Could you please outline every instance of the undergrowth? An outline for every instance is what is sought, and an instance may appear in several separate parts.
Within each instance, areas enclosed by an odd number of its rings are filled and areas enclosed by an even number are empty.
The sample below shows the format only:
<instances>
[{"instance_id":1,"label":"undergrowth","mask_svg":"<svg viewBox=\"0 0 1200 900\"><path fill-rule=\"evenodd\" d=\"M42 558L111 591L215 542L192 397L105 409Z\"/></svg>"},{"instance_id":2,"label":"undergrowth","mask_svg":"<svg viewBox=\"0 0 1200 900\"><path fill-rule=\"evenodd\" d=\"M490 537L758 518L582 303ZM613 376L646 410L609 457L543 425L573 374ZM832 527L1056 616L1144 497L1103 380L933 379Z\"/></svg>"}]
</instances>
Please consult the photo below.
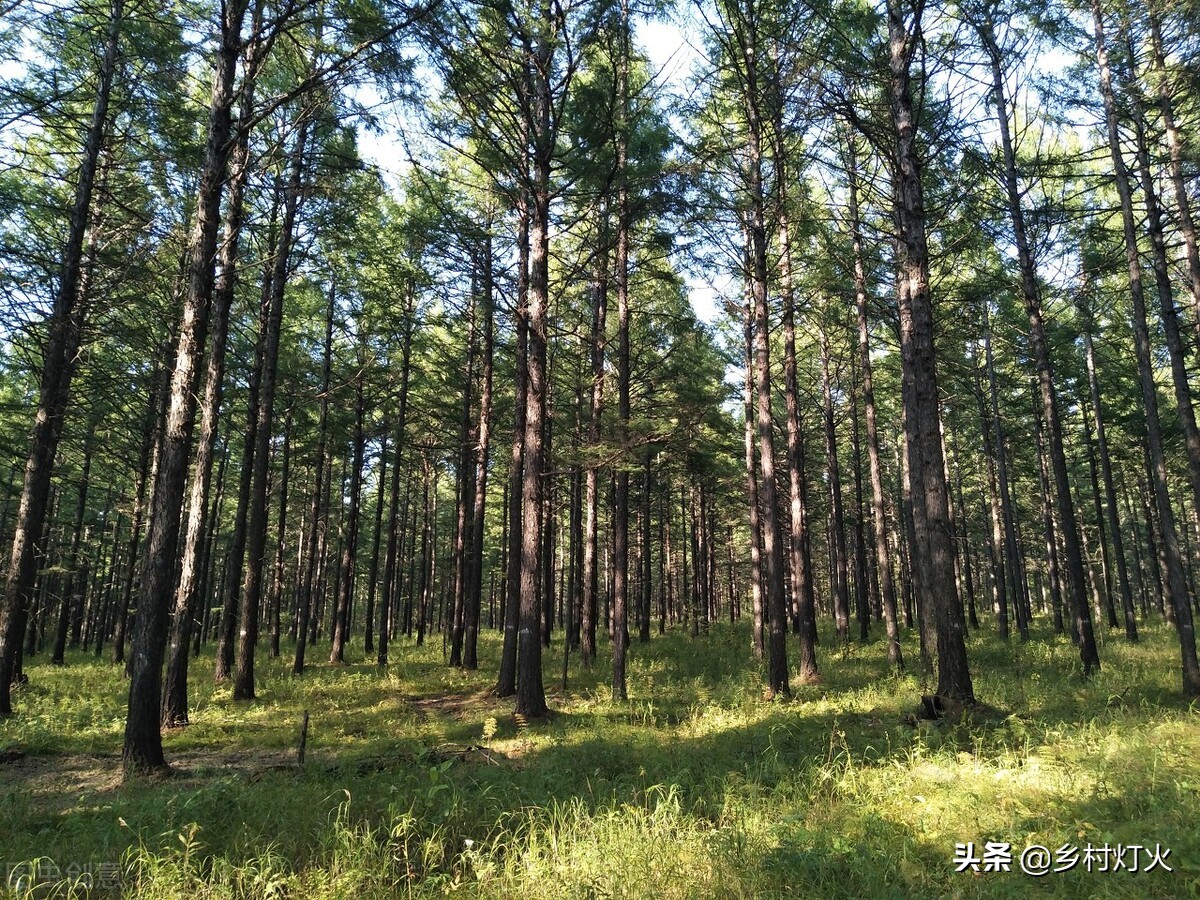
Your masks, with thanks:
<instances>
[{"instance_id":1,"label":"undergrowth","mask_svg":"<svg viewBox=\"0 0 1200 900\"><path fill-rule=\"evenodd\" d=\"M242 898L539 897L1017 897L1036 891L1064 897L1200 897L1200 719L1179 696L1173 633L1148 625L1138 646L1107 638L1100 675L1084 682L1070 642L1044 634L1025 644L975 634L970 649L977 694L988 706L974 715L940 723L909 721L930 676L889 674L881 642L841 649L823 634L820 683L795 686L792 701L767 704L746 629L725 625L696 640L679 631L631 647L628 703L611 703L604 669L573 671L565 692L549 674L562 672L558 647L545 660L552 719L518 725L509 704L489 696L499 648L493 635L482 637L479 673L446 668L438 646L395 647L393 666L316 667L296 680L282 661L263 661L257 701L234 704L227 686L213 684L208 655L192 664L193 724L164 736L175 777L122 784L119 755L127 688L119 670L80 654L58 668L34 658L13 719L1 723L0 785L0 858L10 895L20 897ZM1087 845L1168 847L1170 872L1086 871ZM1019 851L1032 844L1080 849L1075 867L1038 878L1020 872ZM955 871L956 844L972 842L978 855L989 841L1012 844L1010 872ZM306 763L294 762L298 726L305 709L312 718Z\"/></svg>"}]
</instances>

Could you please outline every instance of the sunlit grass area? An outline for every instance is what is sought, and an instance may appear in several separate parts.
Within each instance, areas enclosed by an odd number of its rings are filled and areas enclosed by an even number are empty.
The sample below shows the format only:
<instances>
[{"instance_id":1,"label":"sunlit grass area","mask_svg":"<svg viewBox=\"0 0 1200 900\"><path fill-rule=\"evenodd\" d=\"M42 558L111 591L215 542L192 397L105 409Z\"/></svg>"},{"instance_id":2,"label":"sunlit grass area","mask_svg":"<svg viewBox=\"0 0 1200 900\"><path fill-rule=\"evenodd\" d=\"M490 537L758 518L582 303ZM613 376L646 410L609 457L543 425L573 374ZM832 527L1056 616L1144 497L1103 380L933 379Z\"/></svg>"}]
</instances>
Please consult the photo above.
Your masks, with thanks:
<instances>
[{"instance_id":1,"label":"sunlit grass area","mask_svg":"<svg viewBox=\"0 0 1200 900\"><path fill-rule=\"evenodd\" d=\"M1108 638L1099 677L1084 683L1070 642L1039 633L1027 645L976 635L970 645L977 694L987 707L968 719L937 723L910 721L928 679L888 674L882 642L839 651L831 634L822 634L820 684L796 685L792 702L766 703L746 629L724 625L695 640L680 631L631 648L628 704L610 702L603 659L593 672L573 670L563 692L559 644L545 658L552 720L521 726L506 703L489 696L500 646L485 635L478 674L444 667L440 642L421 648L397 645L387 672L362 662L359 646L346 667L315 666L299 680L282 660L260 662L259 700L243 705L212 681L210 655L193 662L193 724L164 738L176 777L122 785L119 760L127 686L118 669L79 654L60 669L35 659L15 716L0 729L0 855L14 894L67 896L70 874L99 897L371 897L460 895L490 897L1002 897L1044 893L1073 897L1200 896L1200 715L1178 697L1178 648L1169 629L1150 626L1136 647ZM971 842L980 858L988 841L1012 844L1011 871L955 871L956 844ZM1086 859L1087 845L1122 847L1125 867L1134 862L1130 846L1169 848L1168 871L1114 871L1115 853ZM1070 846L1079 850L1071 869L1037 878L1021 872L1020 853L1029 845L1044 845L1065 869ZM295 762L303 711L311 717L305 764ZM917 646L906 644L911 669L919 671Z\"/></svg>"}]
</instances>

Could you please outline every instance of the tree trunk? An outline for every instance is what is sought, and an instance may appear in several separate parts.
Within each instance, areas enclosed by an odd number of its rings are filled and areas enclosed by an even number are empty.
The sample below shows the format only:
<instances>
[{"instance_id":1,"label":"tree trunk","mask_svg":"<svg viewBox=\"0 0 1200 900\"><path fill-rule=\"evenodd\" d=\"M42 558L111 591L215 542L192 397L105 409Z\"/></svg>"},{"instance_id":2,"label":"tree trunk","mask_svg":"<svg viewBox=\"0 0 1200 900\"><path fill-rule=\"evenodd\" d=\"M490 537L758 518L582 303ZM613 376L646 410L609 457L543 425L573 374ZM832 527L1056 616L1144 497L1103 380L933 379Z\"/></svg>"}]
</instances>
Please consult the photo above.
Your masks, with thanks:
<instances>
[{"instance_id":1,"label":"tree trunk","mask_svg":"<svg viewBox=\"0 0 1200 900\"><path fill-rule=\"evenodd\" d=\"M124 22L124 0L112 0L102 56L96 81L96 95L76 182L67 240L62 253L58 287L50 316L37 408L31 434L10 559L0 609L0 719L12 715L10 687L24 636L23 629L43 548L38 541L46 518L54 460L70 396L70 385L76 368L86 302L80 291L84 253L99 159L108 129L110 93L120 61L119 41Z\"/></svg>"},{"instance_id":2,"label":"tree trunk","mask_svg":"<svg viewBox=\"0 0 1200 900\"><path fill-rule=\"evenodd\" d=\"M304 185L307 140L310 124L307 112L300 112L284 199L279 238L275 251L269 307L264 321L265 329L253 477L247 539L247 562L243 586L233 691L234 700L255 699L255 679L254 668L265 562L265 551L268 511L268 469L274 422L274 411L281 326L295 224Z\"/></svg>"},{"instance_id":3,"label":"tree trunk","mask_svg":"<svg viewBox=\"0 0 1200 900\"><path fill-rule=\"evenodd\" d=\"M926 219L913 106L910 67L920 39L919 12L907 29L897 0L888 0L888 17L891 72L889 96L896 143L895 154L896 208L901 254L900 324L903 367L908 388L904 393L904 406L910 414L905 421L913 481L915 544L911 549L916 567L923 569L936 629L938 676L937 694L968 704L974 699L965 646L965 628L954 582L947 494L941 448L932 305L929 289L929 256L925 231Z\"/></svg>"},{"instance_id":4,"label":"tree trunk","mask_svg":"<svg viewBox=\"0 0 1200 900\"><path fill-rule=\"evenodd\" d=\"M803 456L804 440L801 430L795 331L795 296L792 273L791 220L787 190L788 186L786 150L783 144L781 123L776 120L775 164L779 170L776 186L780 207L779 215L781 299L783 308L785 395L787 429L787 451L791 526L788 545L791 577L790 605L793 611L794 628L799 638L799 654L798 675L803 682L810 682L819 677L814 638L816 623L812 571L805 550L808 525ZM755 653L760 656L762 648L761 615L761 587L756 576L754 585L756 618ZM782 115L782 104L777 104L776 119ZM758 498L751 496L752 510ZM753 466L752 452L747 464Z\"/></svg>"},{"instance_id":5,"label":"tree trunk","mask_svg":"<svg viewBox=\"0 0 1200 900\"><path fill-rule=\"evenodd\" d=\"M83 597L82 585L76 604L76 587L81 581L79 570L85 563L80 552L86 512L90 473L93 454L93 444L96 427L94 423L89 426L83 448L83 463L74 519L72 527L70 549L67 562L70 571L66 580L62 593L59 618L51 660L53 664L62 665L64 661L72 610L76 606L82 609Z\"/></svg>"},{"instance_id":6,"label":"tree trunk","mask_svg":"<svg viewBox=\"0 0 1200 900\"><path fill-rule=\"evenodd\" d=\"M170 399L155 482L134 634L129 703L122 760L127 775L166 768L160 732L162 669L170 600L173 593L180 521L196 403L195 382L206 339L213 284L222 187L225 177L234 95L234 77L246 0L232 0L224 5L203 168L199 182L189 253L188 280L170 389Z\"/></svg>"},{"instance_id":7,"label":"tree trunk","mask_svg":"<svg viewBox=\"0 0 1200 900\"><path fill-rule=\"evenodd\" d=\"M474 529L467 587L465 640L463 664L469 671L478 668L478 637L481 613L486 504L493 400L494 360L494 297L492 240L490 234L484 240L481 264L482 272L481 300L483 307L483 362L479 418L476 431L477 443L475 454L476 466L474 500L472 519Z\"/></svg>"},{"instance_id":8,"label":"tree trunk","mask_svg":"<svg viewBox=\"0 0 1200 900\"><path fill-rule=\"evenodd\" d=\"M403 528L408 515L406 505L403 518L398 516L400 464L404 448L411 362L411 348L413 331L415 327L414 287L410 284L405 287L404 328L401 353L401 377L395 428L394 451L390 490L391 500L389 511L387 552L381 601L379 609L377 663L381 667L388 664L388 646L393 631L391 614L394 598L398 593L401 580ZM406 608L411 611L411 580ZM405 617L405 628L407 634L412 619ZM406 480L406 499L412 484Z\"/></svg>"},{"instance_id":9,"label":"tree trunk","mask_svg":"<svg viewBox=\"0 0 1200 900\"><path fill-rule=\"evenodd\" d=\"M1006 443L998 403L999 392L995 370L990 327L985 308L985 367L987 372L993 442L997 471L1001 519L1003 526L1003 554L1012 603L1011 607L1021 639L1028 640L1029 634L1021 604L1019 583L1022 577L1022 571L1018 557L1013 501L1011 496ZM1006 621L1002 627L1002 637L1007 638Z\"/></svg>"},{"instance_id":10,"label":"tree trunk","mask_svg":"<svg viewBox=\"0 0 1200 900\"><path fill-rule=\"evenodd\" d=\"M821 329L821 362L824 434L825 439L827 486L829 495L831 532L829 538L833 583L832 588L837 639L843 647L849 640L849 594L847 549L835 427L830 368L830 351L826 330Z\"/></svg>"},{"instance_id":11,"label":"tree trunk","mask_svg":"<svg viewBox=\"0 0 1200 900\"><path fill-rule=\"evenodd\" d=\"M353 436L349 494L349 507L346 513L345 541L342 550L340 582L329 661L331 665L341 665L345 663L344 655L350 629L350 613L354 594L362 484L362 474L365 452L364 418L365 414L363 392L366 364L365 340L360 346L357 364L358 370L355 381L354 431Z\"/></svg>"},{"instance_id":12,"label":"tree trunk","mask_svg":"<svg viewBox=\"0 0 1200 900\"><path fill-rule=\"evenodd\" d=\"M224 236L220 250L220 273L214 287L211 315L211 344L206 363L204 393L200 403L200 430L195 457L178 584L174 597L161 720L164 728L188 725L188 671L190 644L203 560L200 552L207 520L213 461L222 401L230 312L236 285L239 241L243 219L245 189L249 172L249 129L238 128L229 163L228 196ZM241 117L244 121L253 108L254 70L244 72L241 94Z\"/></svg>"},{"instance_id":13,"label":"tree trunk","mask_svg":"<svg viewBox=\"0 0 1200 900\"><path fill-rule=\"evenodd\" d=\"M477 291L473 285L467 316L466 354L463 387L460 404L460 421L456 475L455 531L453 537L453 591L451 623L451 648L449 664L456 667L461 666L465 621L466 586L474 527L470 517L474 511L476 463L473 452L474 438L472 415L477 337L475 314Z\"/></svg>"},{"instance_id":14,"label":"tree trunk","mask_svg":"<svg viewBox=\"0 0 1200 900\"><path fill-rule=\"evenodd\" d=\"M275 553L267 604L270 630L269 658L275 659L280 656L281 622L281 609L286 577L285 562L287 547L287 518L291 469L291 455L293 416L292 408L289 403L283 438L279 496L279 511L276 524Z\"/></svg>"},{"instance_id":15,"label":"tree trunk","mask_svg":"<svg viewBox=\"0 0 1200 900\"><path fill-rule=\"evenodd\" d=\"M1180 640L1182 688L1186 697L1200 696L1200 664L1197 659L1193 621L1167 483L1167 472L1162 440L1138 250L1135 220L1127 167L1121 154L1115 97L1112 87L1100 0L1091 0L1101 89L1105 107L1109 145L1114 167L1115 181L1121 206L1132 306L1132 322L1147 428L1146 450L1149 456L1153 490L1158 508L1158 518L1167 570L1167 595L1177 620L1177 632Z\"/></svg>"},{"instance_id":16,"label":"tree trunk","mask_svg":"<svg viewBox=\"0 0 1200 900\"><path fill-rule=\"evenodd\" d=\"M755 384L753 363L754 329L753 305L751 292L747 290L745 327L744 440L749 517L752 611L752 649L756 658L761 659L765 651L764 634L764 615L765 611L762 588L761 530L760 513L761 503L759 497L753 411Z\"/></svg>"},{"instance_id":17,"label":"tree trunk","mask_svg":"<svg viewBox=\"0 0 1200 900\"><path fill-rule=\"evenodd\" d=\"M523 521L527 509L532 516L535 512L524 504L524 462L526 421L528 402L528 370L527 359L529 351L528 312L530 232L529 204L526 196L519 212L518 237L518 307L516 311L516 336L514 432L509 471L508 514L508 563L506 575L506 597L502 654L496 690L497 697L508 697L516 694L518 641L520 627ZM583 638L585 659L588 636L585 627ZM589 501L594 511L594 492ZM594 480L588 483L594 491ZM594 617L592 638L594 647Z\"/></svg>"},{"instance_id":18,"label":"tree trunk","mask_svg":"<svg viewBox=\"0 0 1200 900\"><path fill-rule=\"evenodd\" d=\"M534 122L532 138L532 188L529 194L529 282L527 311L526 397L522 460L521 502L524 512L520 532L520 564L517 656L516 713L527 718L539 718L548 714L542 678L539 595L541 536L538 515L543 500L545 473L543 435L549 392L547 377L547 326L549 298L550 183L554 150L551 127L550 64L553 49L548 39L542 36L534 43Z\"/></svg>"},{"instance_id":19,"label":"tree trunk","mask_svg":"<svg viewBox=\"0 0 1200 900\"><path fill-rule=\"evenodd\" d=\"M1130 642L1137 642L1138 636L1133 599L1126 559L1115 486L1101 406L1092 335L1091 320L1088 316L1087 325L1083 330L1085 361L1088 376L1092 423L1095 432L1102 479L1104 486L1109 527L1112 536L1113 554L1116 566L1118 587L1120 592L1126 638Z\"/></svg>"},{"instance_id":20,"label":"tree trunk","mask_svg":"<svg viewBox=\"0 0 1200 900\"><path fill-rule=\"evenodd\" d=\"M1167 78L1159 15L1152 9L1146 12L1150 30L1153 64L1156 78L1160 113L1169 153L1169 172L1176 202L1177 226L1184 242L1189 284L1195 318L1196 336L1200 341L1200 254L1187 186L1183 169L1183 151L1181 135L1176 119L1171 86Z\"/></svg>"},{"instance_id":21,"label":"tree trunk","mask_svg":"<svg viewBox=\"0 0 1200 900\"><path fill-rule=\"evenodd\" d=\"M333 325L335 310L336 287L331 278L327 301L321 386L314 465L315 481L309 515L305 574L300 588L297 613L296 644L292 671L293 675L302 675L305 665L306 645L309 639L310 619L314 619L314 586L316 578L319 550L322 545L322 534L328 526L323 509L326 486L325 482L328 421L331 384Z\"/></svg>"}]
</instances>

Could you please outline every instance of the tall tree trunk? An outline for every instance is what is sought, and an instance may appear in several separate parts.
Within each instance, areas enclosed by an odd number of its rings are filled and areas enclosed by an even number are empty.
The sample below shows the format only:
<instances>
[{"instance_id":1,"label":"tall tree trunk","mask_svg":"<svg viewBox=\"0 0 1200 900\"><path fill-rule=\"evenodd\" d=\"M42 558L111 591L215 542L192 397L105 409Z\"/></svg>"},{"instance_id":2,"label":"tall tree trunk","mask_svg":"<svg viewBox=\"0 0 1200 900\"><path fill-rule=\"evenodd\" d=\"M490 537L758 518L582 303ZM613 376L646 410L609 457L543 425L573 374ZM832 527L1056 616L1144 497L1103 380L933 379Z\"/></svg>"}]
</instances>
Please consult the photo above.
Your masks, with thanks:
<instances>
[{"instance_id":1,"label":"tall tree trunk","mask_svg":"<svg viewBox=\"0 0 1200 900\"><path fill-rule=\"evenodd\" d=\"M412 335L415 327L414 287L410 284L405 287L404 328L402 340L400 386L395 426L394 453L390 488L391 500L389 511L387 552L381 602L379 608L377 665L387 666L389 641L394 630L391 612L395 598L399 593L401 579L403 530L407 515L407 504L403 518L398 515L400 464L404 450L411 362ZM405 608L411 612L411 580ZM407 634L412 620L406 616L404 624ZM406 499L412 483L406 480Z\"/></svg>"},{"instance_id":2,"label":"tall tree trunk","mask_svg":"<svg viewBox=\"0 0 1200 900\"><path fill-rule=\"evenodd\" d=\"M1200 663L1197 659L1192 613L1167 484L1167 472L1162 440L1139 258L1136 227L1127 167L1121 153L1116 104L1108 61L1103 18L1099 0L1091 0L1101 91L1104 102L1109 145L1121 208L1132 305L1132 322L1147 429L1147 449L1167 571L1167 595L1176 618L1181 651L1182 688L1186 696L1200 696Z\"/></svg>"},{"instance_id":3,"label":"tall tree trunk","mask_svg":"<svg viewBox=\"0 0 1200 900\"><path fill-rule=\"evenodd\" d=\"M788 194L787 155L782 132L782 102L776 102L775 164L779 171L775 186L779 196L779 217L781 298L783 310L785 394L787 430L787 451L791 529L789 534L790 604L794 614L794 628L799 638L799 654L798 675L802 681L809 682L819 677L814 638L816 622L812 572L805 552L808 518L804 480L803 440L799 411L800 404L796 354L795 321L795 295L792 270L791 219ZM756 576L754 587L756 592L755 651L760 656L762 647L761 618L761 587ZM758 498L751 496L752 509ZM752 454L747 463L753 467Z\"/></svg>"},{"instance_id":4,"label":"tall tree trunk","mask_svg":"<svg viewBox=\"0 0 1200 900\"><path fill-rule=\"evenodd\" d=\"M302 198L306 166L306 152L310 121L307 111L299 113L283 206L279 238L275 253L268 313L265 319L265 335L254 461L253 484L247 530L247 562L243 586L233 691L234 700L255 699L255 679L254 668L265 562L265 551L268 511L268 469L273 429L278 360L283 310L296 218Z\"/></svg>"},{"instance_id":5,"label":"tall tree trunk","mask_svg":"<svg viewBox=\"0 0 1200 900\"><path fill-rule=\"evenodd\" d=\"M628 0L621 0L620 15L619 53L616 90L617 118L615 125L616 176L618 185L615 278L618 313L617 333L618 437L623 453L628 453L630 436L630 319L629 296L630 237L629 178L627 168L629 114L629 43L631 39ZM629 462L622 456L616 468L613 516L613 672L612 695L614 701L621 702L627 700L626 659L628 642L629 576Z\"/></svg>"},{"instance_id":6,"label":"tall tree trunk","mask_svg":"<svg viewBox=\"0 0 1200 900\"><path fill-rule=\"evenodd\" d=\"M521 488L523 515L521 526L516 702L516 713L527 718L539 718L548 714L542 676L539 595L541 536L537 511L541 509L546 475L543 439L549 392L547 377L547 326L549 298L550 186L554 150L551 124L550 67L553 48L548 38L540 35L533 44L534 70L534 89L532 149L532 188L529 193L529 281L527 313L526 402L522 456L523 478ZM548 11L549 3L540 4Z\"/></svg>"},{"instance_id":7,"label":"tall tree trunk","mask_svg":"<svg viewBox=\"0 0 1200 900\"><path fill-rule=\"evenodd\" d=\"M824 436L825 440L827 485L830 505L830 519L831 531L829 539L836 632L839 644L844 645L849 641L849 598L847 549L836 437L830 368L830 351L827 333L823 327L820 333Z\"/></svg>"},{"instance_id":8,"label":"tall tree trunk","mask_svg":"<svg viewBox=\"0 0 1200 900\"><path fill-rule=\"evenodd\" d=\"M249 172L249 128L238 127L229 163L228 197L223 241L220 248L219 273L214 288L211 315L211 344L206 363L204 393L200 403L200 432L196 449L178 583L174 597L161 720L164 728L188 725L188 673L190 641L204 560L200 554L207 519L212 470L222 399L230 313L236 286L239 242L244 212L244 195ZM246 121L253 109L256 65L247 54L240 99L241 119Z\"/></svg>"},{"instance_id":9,"label":"tall tree trunk","mask_svg":"<svg viewBox=\"0 0 1200 900\"><path fill-rule=\"evenodd\" d=\"M314 617L315 598L314 592L322 535L328 528L324 510L324 500L326 489L326 464L328 421L331 386L333 327L336 304L336 285L331 279L327 300L321 385L317 431L317 443L314 455L314 485L309 515L305 572L300 588L297 613L297 634L292 673L297 676L303 673L305 665L306 646L309 640L310 622Z\"/></svg>"},{"instance_id":10,"label":"tall tree trunk","mask_svg":"<svg viewBox=\"0 0 1200 900\"><path fill-rule=\"evenodd\" d=\"M70 396L70 386L76 367L86 301L80 290L86 240L99 161L108 128L110 95L120 62L120 37L124 24L124 0L112 0L96 85L96 95L76 182L67 238L62 254L58 285L50 316L37 408L31 433L21 496L16 517L11 555L0 604L0 719L12 715L10 688L22 642L25 621L43 548L38 541L46 519L54 461Z\"/></svg>"},{"instance_id":11,"label":"tall tree trunk","mask_svg":"<svg viewBox=\"0 0 1200 900\"><path fill-rule=\"evenodd\" d=\"M1083 331L1086 369L1088 376L1092 424L1095 432L1102 479L1104 486L1109 527L1112 537L1113 551L1121 600L1126 638L1130 642L1136 642L1138 638L1133 598L1127 566L1118 505L1101 404L1092 336L1092 324L1089 316Z\"/></svg>"},{"instance_id":12,"label":"tall tree trunk","mask_svg":"<svg viewBox=\"0 0 1200 900\"><path fill-rule=\"evenodd\" d=\"M465 641L463 663L465 668L472 670L478 668L478 637L481 613L486 504L493 400L494 360L494 297L492 241L490 234L484 238L481 265L481 300L483 308L482 365L479 418L476 433L474 493L474 507L471 518L473 529L467 584Z\"/></svg>"},{"instance_id":13,"label":"tall tree trunk","mask_svg":"<svg viewBox=\"0 0 1200 900\"><path fill-rule=\"evenodd\" d=\"M590 340L591 366L587 441L590 448L596 448L600 444L604 388L604 362L606 338L609 251L607 232L608 212L602 201L597 218L598 239L590 293L592 298L592 315ZM580 651L583 664L590 667L596 655L596 633L598 594L599 471L595 461L589 461L585 474L585 517L584 528Z\"/></svg>"},{"instance_id":14,"label":"tall tree trunk","mask_svg":"<svg viewBox=\"0 0 1200 900\"><path fill-rule=\"evenodd\" d=\"M453 571L450 666L461 666L465 621L466 585L474 530L471 516L474 510L476 463L474 456L474 439L472 413L474 398L475 358L478 343L476 321L477 285L473 285L467 315L466 355L463 387L460 404L460 423L456 472L456 498L455 529L453 537Z\"/></svg>"},{"instance_id":15,"label":"tall tree trunk","mask_svg":"<svg viewBox=\"0 0 1200 900\"><path fill-rule=\"evenodd\" d=\"M256 451L266 335L269 317L274 268L271 261L279 251L278 224L281 201L279 179L274 179L271 211L266 242L268 250L264 258L260 294L258 334L253 365L250 372L247 394L247 420L238 486L238 497L230 545L229 558L223 585L223 601L213 678L219 683L228 680L233 671L245 565Z\"/></svg>"},{"instance_id":16,"label":"tall tree trunk","mask_svg":"<svg viewBox=\"0 0 1200 900\"><path fill-rule=\"evenodd\" d=\"M1057 509L1064 549L1074 626L1085 677L1100 666L1090 613L1086 601L1083 563L1080 551L1079 527L1070 491L1061 421L1059 415L1051 361L1047 344L1035 264L1029 242L1019 187L1014 144L1011 136L1001 51L995 40L991 21L986 21L976 27L989 55L1004 162L1006 192L1021 274L1021 290L1029 323L1030 348L1037 373L1042 401L1046 444L1053 474Z\"/></svg>"},{"instance_id":17,"label":"tall tree trunk","mask_svg":"<svg viewBox=\"0 0 1200 900\"><path fill-rule=\"evenodd\" d=\"M507 520L509 524L507 551L506 597L502 654L496 690L497 697L508 697L516 694L518 641L520 627L523 520L527 509L532 516L535 512L524 504L524 460L526 421L528 401L528 370L527 359L529 351L528 312L530 233L530 211L527 196L519 209L518 238L518 307L516 311L516 336L514 433L510 459ZM590 509L595 510L595 493L589 495ZM585 627L583 638L585 661L588 636ZM594 648L594 618L592 619L592 642ZM594 480L590 484L594 490Z\"/></svg>"},{"instance_id":18,"label":"tall tree trunk","mask_svg":"<svg viewBox=\"0 0 1200 900\"><path fill-rule=\"evenodd\" d=\"M936 629L938 676L937 694L966 703L974 699L965 645L965 627L954 581L948 501L941 448L932 305L929 289L929 257L925 230L926 220L911 82L911 65L920 41L920 8L906 28L899 0L888 0L890 67L889 97L895 136L897 218L901 253L900 325L903 367L908 388L904 393L906 431L913 481L915 544L911 549L916 566L923 569Z\"/></svg>"},{"instance_id":19,"label":"tall tree trunk","mask_svg":"<svg viewBox=\"0 0 1200 900\"><path fill-rule=\"evenodd\" d=\"M195 392L198 368L204 352L212 294L222 186L225 178L234 96L234 79L246 0L230 0L223 7L205 155L197 193L197 201L190 241L187 286L169 394L169 403L153 496L134 633L129 702L122 759L127 775L166 768L160 731L162 671L170 599L173 595L181 512L196 402Z\"/></svg>"},{"instance_id":20,"label":"tall tree trunk","mask_svg":"<svg viewBox=\"0 0 1200 900\"><path fill-rule=\"evenodd\" d=\"M752 649L756 658L761 659L765 651L764 634L764 623L765 606L763 601L762 578L760 503L758 484L753 408L755 393L755 383L753 362L754 330L753 299L748 288L746 294L745 320L744 441L749 515L752 616Z\"/></svg>"}]
</instances>

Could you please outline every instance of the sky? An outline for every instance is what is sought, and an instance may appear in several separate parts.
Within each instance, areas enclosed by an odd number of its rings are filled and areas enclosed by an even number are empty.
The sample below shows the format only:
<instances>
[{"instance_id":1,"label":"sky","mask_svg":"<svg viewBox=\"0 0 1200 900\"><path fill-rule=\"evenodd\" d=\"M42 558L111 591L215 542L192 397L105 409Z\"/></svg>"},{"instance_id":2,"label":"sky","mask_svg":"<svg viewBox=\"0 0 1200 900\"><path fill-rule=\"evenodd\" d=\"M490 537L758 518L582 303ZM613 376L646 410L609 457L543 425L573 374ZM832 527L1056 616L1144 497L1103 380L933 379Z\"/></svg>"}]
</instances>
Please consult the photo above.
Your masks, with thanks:
<instances>
[{"instance_id":1,"label":"sky","mask_svg":"<svg viewBox=\"0 0 1200 900\"><path fill-rule=\"evenodd\" d=\"M642 21L636 26L635 41L648 58L657 78L669 93L685 93L692 72L702 59L697 40L688 33L695 30L695 23L681 25L673 19L666 18L648 22ZM397 190L408 164L405 151L398 136L405 124L402 113L388 110L383 113L379 133L360 126L358 135L359 151L367 161L377 166L393 190ZM712 283L687 273L686 278L691 305L698 319L710 325L721 317L719 296L734 288L730 278L722 274ZM376 107L379 97L370 87L358 92L357 99L365 105Z\"/></svg>"}]
</instances>

